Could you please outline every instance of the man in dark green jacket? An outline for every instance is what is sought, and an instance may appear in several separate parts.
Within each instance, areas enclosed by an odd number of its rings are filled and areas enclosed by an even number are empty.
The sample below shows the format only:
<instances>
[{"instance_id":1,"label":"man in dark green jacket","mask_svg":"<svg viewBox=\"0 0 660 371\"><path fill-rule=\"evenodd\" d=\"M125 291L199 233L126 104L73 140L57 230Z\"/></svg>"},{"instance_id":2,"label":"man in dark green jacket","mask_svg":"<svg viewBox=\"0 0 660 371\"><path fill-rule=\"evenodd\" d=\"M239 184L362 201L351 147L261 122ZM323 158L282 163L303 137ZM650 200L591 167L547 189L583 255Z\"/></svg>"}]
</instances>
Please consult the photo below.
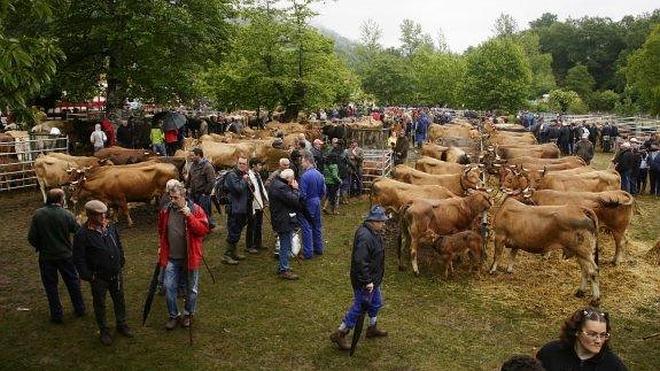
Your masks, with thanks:
<instances>
[{"instance_id":1,"label":"man in dark green jacket","mask_svg":"<svg viewBox=\"0 0 660 371\"><path fill-rule=\"evenodd\" d=\"M35 212L28 235L28 241L39 254L39 263L41 278L47 297L49 305L51 322L59 324L63 323L63 311L59 296L58 285L58 271L61 276L68 290L76 316L83 316L85 312L85 305L82 297L79 278L73 261L71 235L77 232L79 227L73 215L62 207L64 200L64 193L62 189L56 188L50 190L47 194L46 205Z\"/></svg>"}]
</instances>

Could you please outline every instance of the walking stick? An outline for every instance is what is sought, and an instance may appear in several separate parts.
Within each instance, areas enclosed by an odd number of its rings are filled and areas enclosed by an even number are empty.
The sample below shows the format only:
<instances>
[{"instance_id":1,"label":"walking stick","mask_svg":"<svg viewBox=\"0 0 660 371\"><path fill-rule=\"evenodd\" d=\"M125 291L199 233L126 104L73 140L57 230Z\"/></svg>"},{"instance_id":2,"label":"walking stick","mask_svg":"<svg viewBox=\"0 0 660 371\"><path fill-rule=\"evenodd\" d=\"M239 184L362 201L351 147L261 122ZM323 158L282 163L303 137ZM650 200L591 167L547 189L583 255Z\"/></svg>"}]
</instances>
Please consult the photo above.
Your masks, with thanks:
<instances>
[{"instance_id":1,"label":"walking stick","mask_svg":"<svg viewBox=\"0 0 660 371\"><path fill-rule=\"evenodd\" d=\"M189 317L190 321L188 329L189 329L189 345L192 346L193 344L193 335L192 331L193 323L193 315L189 313Z\"/></svg>"},{"instance_id":2,"label":"walking stick","mask_svg":"<svg viewBox=\"0 0 660 371\"><path fill-rule=\"evenodd\" d=\"M202 254L202 260L210 275L213 283L214 285L216 282L215 278L204 256Z\"/></svg>"}]
</instances>

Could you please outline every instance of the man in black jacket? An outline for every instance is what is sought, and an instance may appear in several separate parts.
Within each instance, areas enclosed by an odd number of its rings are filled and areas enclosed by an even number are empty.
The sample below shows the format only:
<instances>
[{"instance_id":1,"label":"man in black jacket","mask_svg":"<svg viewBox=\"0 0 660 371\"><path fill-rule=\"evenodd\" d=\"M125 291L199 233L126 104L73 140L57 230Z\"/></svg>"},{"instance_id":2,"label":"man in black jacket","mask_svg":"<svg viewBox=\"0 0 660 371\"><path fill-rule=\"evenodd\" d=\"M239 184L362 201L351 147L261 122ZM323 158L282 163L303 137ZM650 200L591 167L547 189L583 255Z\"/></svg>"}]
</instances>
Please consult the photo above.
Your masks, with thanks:
<instances>
[{"instance_id":1,"label":"man in black jacket","mask_svg":"<svg viewBox=\"0 0 660 371\"><path fill-rule=\"evenodd\" d=\"M48 191L45 206L37 210L34 214L28 235L28 241L39 254L39 265L42 282L47 296L50 312L51 323L62 324L63 311L58 292L58 270L67 288L76 314L79 318L85 314L85 307L80 288L80 281L72 257L72 247L70 235L76 233L80 227L71 213L62 207L64 200L64 193L62 189L56 188Z\"/></svg>"},{"instance_id":2,"label":"man in black jacket","mask_svg":"<svg viewBox=\"0 0 660 371\"><path fill-rule=\"evenodd\" d=\"M203 150L198 147L192 149L191 153L189 158L192 162L186 184L193 202L201 206L207 215L210 229L215 229L215 222L212 216L211 199L211 194L214 184L216 175L213 165L204 156Z\"/></svg>"},{"instance_id":3,"label":"man in black jacket","mask_svg":"<svg viewBox=\"0 0 660 371\"><path fill-rule=\"evenodd\" d=\"M383 240L381 233L384 229L387 218L385 211L381 206L375 205L370 211L365 221L356 231L354 239L350 274L354 295L353 303L347 312L339 327L330 337L331 341L338 345L341 350L350 350L350 345L346 336L355 325L358 317L364 309L369 316L369 324L366 334L366 338L387 336L387 332L377 329L377 314L382 304L380 288L384 273L384 260L385 256Z\"/></svg>"},{"instance_id":4,"label":"man in black jacket","mask_svg":"<svg viewBox=\"0 0 660 371\"><path fill-rule=\"evenodd\" d=\"M249 186L250 182L248 171L248 159L242 156L238 158L237 167L225 175L225 186L229 193L230 202L227 206L227 248L223 257L223 262L230 265L237 265L239 260L245 259L244 255L237 253L237 246L243 229L247 223L247 217L248 209L251 211L252 200Z\"/></svg>"},{"instance_id":5,"label":"man in black jacket","mask_svg":"<svg viewBox=\"0 0 660 371\"><path fill-rule=\"evenodd\" d=\"M109 224L106 216L107 206L99 200L91 200L84 205L88 219L86 223L74 236L74 260L81 278L90 282L95 316L100 332L100 339L103 345L112 345L112 340L106 320L105 300L108 290L113 301L117 332L127 337L132 337L133 333L127 325L123 285L122 269L125 262L121 241L115 225Z\"/></svg>"},{"instance_id":6,"label":"man in black jacket","mask_svg":"<svg viewBox=\"0 0 660 371\"><path fill-rule=\"evenodd\" d=\"M289 280L294 280L299 279L297 275L291 272L288 262L291 249L293 233L297 226L297 214L304 207L300 199L301 197L293 170L289 169L284 169L277 177L273 179L268 189L268 194L270 202L271 222L273 230L277 233L280 241L280 245L278 273L281 278Z\"/></svg>"}]
</instances>

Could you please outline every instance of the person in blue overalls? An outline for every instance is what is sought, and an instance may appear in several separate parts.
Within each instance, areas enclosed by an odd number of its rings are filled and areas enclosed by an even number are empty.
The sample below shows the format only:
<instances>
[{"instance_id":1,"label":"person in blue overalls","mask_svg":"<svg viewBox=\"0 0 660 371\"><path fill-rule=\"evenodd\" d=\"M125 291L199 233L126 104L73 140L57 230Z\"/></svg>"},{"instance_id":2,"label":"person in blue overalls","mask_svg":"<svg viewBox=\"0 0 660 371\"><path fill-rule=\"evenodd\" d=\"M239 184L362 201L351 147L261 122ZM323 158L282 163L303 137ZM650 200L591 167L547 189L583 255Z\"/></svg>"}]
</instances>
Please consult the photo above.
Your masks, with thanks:
<instances>
[{"instance_id":1,"label":"person in blue overalls","mask_svg":"<svg viewBox=\"0 0 660 371\"><path fill-rule=\"evenodd\" d=\"M324 197L326 193L326 189L324 176L316 169L313 157L311 153L304 151L302 158L302 164L303 171L300 177L300 190L305 200L304 206L307 211L298 217L302 232L303 252L304 259L311 259L314 254L322 255L324 250L322 231L321 206L321 201Z\"/></svg>"}]
</instances>

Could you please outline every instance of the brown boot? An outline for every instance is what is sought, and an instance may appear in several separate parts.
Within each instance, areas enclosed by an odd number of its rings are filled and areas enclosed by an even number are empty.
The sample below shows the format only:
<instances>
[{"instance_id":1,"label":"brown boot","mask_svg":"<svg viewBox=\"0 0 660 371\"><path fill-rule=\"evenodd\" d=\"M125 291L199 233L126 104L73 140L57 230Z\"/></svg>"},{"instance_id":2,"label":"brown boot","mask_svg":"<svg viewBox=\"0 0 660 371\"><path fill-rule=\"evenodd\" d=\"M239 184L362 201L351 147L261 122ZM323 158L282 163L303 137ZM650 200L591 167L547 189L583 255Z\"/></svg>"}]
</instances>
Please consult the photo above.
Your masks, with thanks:
<instances>
[{"instance_id":1,"label":"brown boot","mask_svg":"<svg viewBox=\"0 0 660 371\"><path fill-rule=\"evenodd\" d=\"M376 325L372 325L374 326L368 326L367 330L366 335L367 338L376 337L384 337L388 335L389 334L385 331L378 329Z\"/></svg>"},{"instance_id":2,"label":"brown boot","mask_svg":"<svg viewBox=\"0 0 660 371\"><path fill-rule=\"evenodd\" d=\"M330 336L331 341L336 344L339 348L341 350L350 350L351 346L346 337L348 333L348 331L342 331L338 329Z\"/></svg>"}]
</instances>

